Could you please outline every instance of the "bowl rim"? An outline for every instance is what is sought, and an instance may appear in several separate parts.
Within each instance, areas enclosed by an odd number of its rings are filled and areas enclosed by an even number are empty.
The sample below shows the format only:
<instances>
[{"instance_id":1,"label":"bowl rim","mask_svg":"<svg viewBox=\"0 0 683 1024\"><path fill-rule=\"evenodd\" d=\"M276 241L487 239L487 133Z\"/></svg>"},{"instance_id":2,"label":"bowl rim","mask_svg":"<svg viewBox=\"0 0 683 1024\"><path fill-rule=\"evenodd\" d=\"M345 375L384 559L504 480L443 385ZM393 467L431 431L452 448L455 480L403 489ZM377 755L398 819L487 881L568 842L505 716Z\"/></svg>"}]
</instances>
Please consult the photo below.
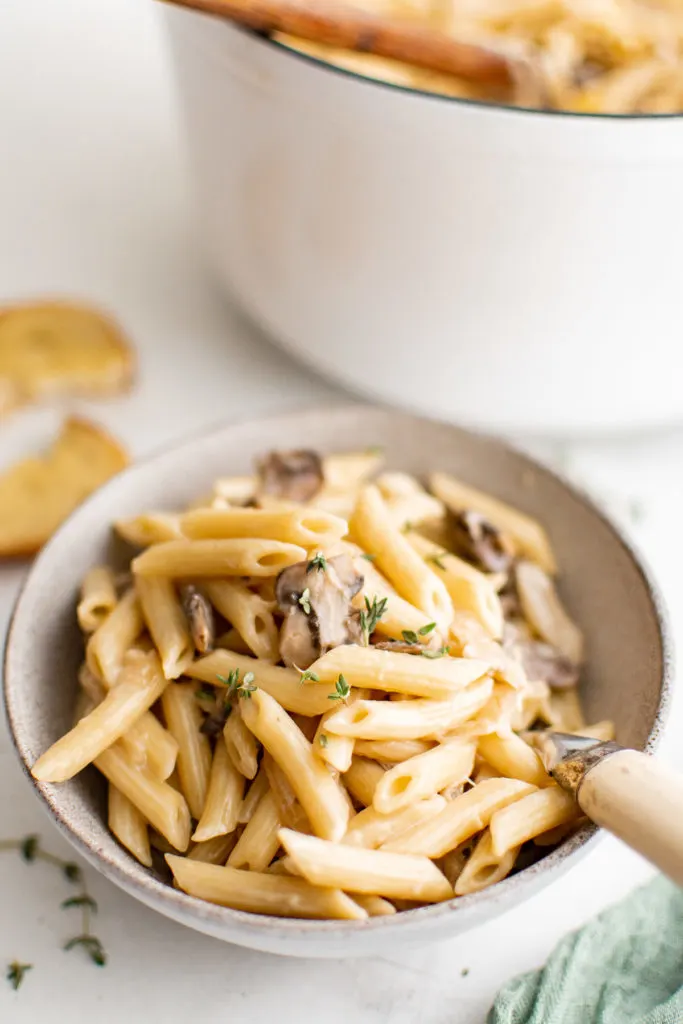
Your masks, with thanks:
<instances>
[{"instance_id":1,"label":"bowl rim","mask_svg":"<svg viewBox=\"0 0 683 1024\"><path fill-rule=\"evenodd\" d=\"M10 616L2 657L4 709L13 748L24 773L47 814L83 858L123 890L159 912L198 929L205 924L217 934L231 925L245 936L266 941L269 934L281 938L301 935L342 940L360 932L377 932L386 935L397 930L416 932L422 923L457 915L465 919L500 902L502 911L512 903L515 890L535 891L533 883L548 882L576 863L579 855L587 852L601 835L596 825L587 824L542 859L482 891L392 915L373 917L360 921L321 920L273 917L224 907L195 898L163 882L129 855L131 869L121 867L96 846L84 828L73 824L53 796L57 787L34 780L20 730L14 718L13 694L17 687L10 677L10 654L15 642L16 622L27 588L45 556L60 543L63 530L103 494L118 487L128 474L224 432L268 425L276 436L278 425L302 418L300 410L242 420L222 421L165 444L125 468L99 488L67 517L36 557L21 584ZM341 416L366 412L378 413L421 424L442 426L449 430L475 436L513 455L525 468L548 476L586 506L612 532L637 569L647 593L657 626L662 666L658 705L643 751L651 753L658 747L670 710L674 672L674 649L668 609L647 561L629 536L585 491L556 470L497 435L367 403L340 403L306 410L305 415Z\"/></svg>"},{"instance_id":2,"label":"bowl rim","mask_svg":"<svg viewBox=\"0 0 683 1024\"><path fill-rule=\"evenodd\" d=\"M630 122L657 122L683 119L683 111L661 112L640 112L620 113L559 110L513 105L498 101L479 100L436 93L363 75L358 72L330 63L319 57L297 50L265 33L232 22L228 19L193 8L190 13L221 23L265 47L277 50L288 58L303 62L323 72L337 75L384 90L405 94L443 104L449 104L477 110L491 110L512 117L517 116L556 119L567 121L606 121L619 123Z\"/></svg>"}]
</instances>

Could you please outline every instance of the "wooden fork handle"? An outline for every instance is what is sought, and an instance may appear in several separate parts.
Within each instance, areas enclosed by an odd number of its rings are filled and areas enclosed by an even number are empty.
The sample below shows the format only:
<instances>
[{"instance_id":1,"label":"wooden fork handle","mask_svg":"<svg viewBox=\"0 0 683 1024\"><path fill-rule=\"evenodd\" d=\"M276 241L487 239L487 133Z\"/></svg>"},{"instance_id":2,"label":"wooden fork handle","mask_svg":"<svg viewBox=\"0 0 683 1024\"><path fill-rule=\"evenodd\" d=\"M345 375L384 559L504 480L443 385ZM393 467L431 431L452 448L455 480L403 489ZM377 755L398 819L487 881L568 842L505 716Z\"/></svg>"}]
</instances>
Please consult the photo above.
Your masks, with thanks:
<instances>
[{"instance_id":1,"label":"wooden fork handle","mask_svg":"<svg viewBox=\"0 0 683 1024\"><path fill-rule=\"evenodd\" d=\"M679 885L683 885L683 777L646 754L631 750L622 750L607 757L588 771L578 791L578 802L586 814L597 824L611 832L652 863Z\"/></svg>"},{"instance_id":2,"label":"wooden fork handle","mask_svg":"<svg viewBox=\"0 0 683 1024\"><path fill-rule=\"evenodd\" d=\"M307 40L354 51L371 53L430 70L456 75L470 81L509 85L512 81L512 62L503 55L487 48L456 41L446 34L415 23L378 16L335 0L165 0L171 3L223 17L262 32L281 32Z\"/></svg>"}]
</instances>

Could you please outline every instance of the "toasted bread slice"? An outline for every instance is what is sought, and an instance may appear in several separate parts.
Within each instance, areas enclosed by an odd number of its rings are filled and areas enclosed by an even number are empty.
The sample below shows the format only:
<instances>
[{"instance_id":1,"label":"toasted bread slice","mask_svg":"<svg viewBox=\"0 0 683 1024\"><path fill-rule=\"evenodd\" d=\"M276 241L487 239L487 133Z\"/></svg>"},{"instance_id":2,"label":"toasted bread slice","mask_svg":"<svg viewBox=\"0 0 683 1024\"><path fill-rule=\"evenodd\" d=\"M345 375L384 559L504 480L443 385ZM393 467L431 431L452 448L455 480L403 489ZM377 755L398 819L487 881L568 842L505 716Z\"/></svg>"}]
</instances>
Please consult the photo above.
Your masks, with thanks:
<instances>
[{"instance_id":1,"label":"toasted bread slice","mask_svg":"<svg viewBox=\"0 0 683 1024\"><path fill-rule=\"evenodd\" d=\"M72 394L97 395L117 393L126 389L132 379L134 362L132 352L120 330L114 322L93 309L69 303L48 302L35 304L18 304L12 307L0 308L0 417L15 407L50 394Z\"/></svg>"},{"instance_id":2,"label":"toasted bread slice","mask_svg":"<svg viewBox=\"0 0 683 1024\"><path fill-rule=\"evenodd\" d=\"M0 476L0 558L22 557L35 553L79 503L100 485L128 464L128 458L124 449L99 426L79 418L69 418L49 450L44 455L23 459Z\"/></svg>"}]
</instances>

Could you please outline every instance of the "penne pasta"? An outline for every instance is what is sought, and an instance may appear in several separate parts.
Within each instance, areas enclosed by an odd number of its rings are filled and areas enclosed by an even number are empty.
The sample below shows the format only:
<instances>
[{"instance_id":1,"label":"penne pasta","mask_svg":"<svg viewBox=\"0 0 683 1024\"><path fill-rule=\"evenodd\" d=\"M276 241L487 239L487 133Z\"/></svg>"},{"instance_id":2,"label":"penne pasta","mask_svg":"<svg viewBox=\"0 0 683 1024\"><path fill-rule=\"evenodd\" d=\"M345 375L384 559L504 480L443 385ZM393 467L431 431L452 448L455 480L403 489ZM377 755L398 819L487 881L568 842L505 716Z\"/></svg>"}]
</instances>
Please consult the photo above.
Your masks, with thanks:
<instances>
[{"instance_id":1,"label":"penne pasta","mask_svg":"<svg viewBox=\"0 0 683 1024\"><path fill-rule=\"evenodd\" d=\"M356 893L353 898L358 905L367 912L370 917L379 916L389 916L396 913L396 908L392 903L378 896Z\"/></svg>"},{"instance_id":2,"label":"penne pasta","mask_svg":"<svg viewBox=\"0 0 683 1024\"><path fill-rule=\"evenodd\" d=\"M384 473L375 482L387 506L393 525L400 530L420 524L426 520L435 523L441 522L445 515L445 508L439 500L425 491L415 478L403 473Z\"/></svg>"},{"instance_id":3,"label":"penne pasta","mask_svg":"<svg viewBox=\"0 0 683 1024\"><path fill-rule=\"evenodd\" d=\"M238 580L207 581L204 587L206 595L216 609L237 631L249 650L257 657L274 663L279 660L279 636L273 613L273 606Z\"/></svg>"},{"instance_id":4,"label":"penne pasta","mask_svg":"<svg viewBox=\"0 0 683 1024\"><path fill-rule=\"evenodd\" d=\"M326 724L326 730L334 734L365 739L395 740L437 738L464 722L485 705L492 691L493 683L490 678L483 678L448 700L432 700L419 698L414 700L388 701L361 700L349 707L343 707L329 718Z\"/></svg>"},{"instance_id":5,"label":"penne pasta","mask_svg":"<svg viewBox=\"0 0 683 1024\"><path fill-rule=\"evenodd\" d=\"M166 860L179 887L188 894L207 901L239 910L284 917L313 918L332 918L354 920L366 919L368 913L339 889L321 888L310 884L302 879L217 866L167 854Z\"/></svg>"},{"instance_id":6,"label":"penne pasta","mask_svg":"<svg viewBox=\"0 0 683 1024\"><path fill-rule=\"evenodd\" d=\"M513 868L519 852L519 847L508 849L501 856L494 853L493 849L490 829L486 829L478 841L471 855L466 862L455 883L455 896L461 896L480 891L485 888L505 878Z\"/></svg>"},{"instance_id":7,"label":"penne pasta","mask_svg":"<svg viewBox=\"0 0 683 1024\"><path fill-rule=\"evenodd\" d=\"M260 872L266 869L274 857L280 845L278 834L281 824L275 799L271 792L266 792L258 804L254 813L228 858L228 865L235 868L246 868L251 871Z\"/></svg>"},{"instance_id":8,"label":"penne pasta","mask_svg":"<svg viewBox=\"0 0 683 1024\"><path fill-rule=\"evenodd\" d=\"M101 702L106 692L105 686L90 670L85 662L81 666L78 673L78 681L82 692L88 696L92 702L93 706Z\"/></svg>"},{"instance_id":9,"label":"penne pasta","mask_svg":"<svg viewBox=\"0 0 683 1024\"><path fill-rule=\"evenodd\" d=\"M122 736L120 741L133 761L146 767L159 779L165 780L174 772L178 751L178 744L152 712L148 711L139 717Z\"/></svg>"},{"instance_id":10,"label":"penne pasta","mask_svg":"<svg viewBox=\"0 0 683 1024\"><path fill-rule=\"evenodd\" d=\"M219 677L227 678L231 672L237 670L243 678L249 672L253 672L257 686L276 699L280 705L288 711L313 717L330 709L329 695L331 690L326 685L300 685L300 674L294 670L277 666L226 650L217 650L193 663L186 670L187 675L219 687L224 686Z\"/></svg>"},{"instance_id":11,"label":"penne pasta","mask_svg":"<svg viewBox=\"0 0 683 1024\"><path fill-rule=\"evenodd\" d=\"M77 608L77 617L80 628L85 633L91 633L100 627L117 603L116 585L113 571L108 566L97 566L88 571L82 583L80 599Z\"/></svg>"},{"instance_id":12,"label":"penne pasta","mask_svg":"<svg viewBox=\"0 0 683 1024\"><path fill-rule=\"evenodd\" d=\"M305 836L288 829L281 829L279 834L281 844L300 872L311 884L400 899L418 900L425 903L442 901L452 897L453 891L446 878L428 858L341 845L311 836Z\"/></svg>"},{"instance_id":13,"label":"penne pasta","mask_svg":"<svg viewBox=\"0 0 683 1024\"><path fill-rule=\"evenodd\" d=\"M341 842L346 845L357 846L374 849L397 837L411 828L434 816L442 810L446 803L442 796L435 795L427 799L418 801L389 813L381 813L371 806L361 811L352 818L347 831Z\"/></svg>"},{"instance_id":14,"label":"penne pasta","mask_svg":"<svg viewBox=\"0 0 683 1024\"><path fill-rule=\"evenodd\" d=\"M443 582L449 594L456 611L462 611L472 614L491 638L498 639L502 636L504 620L500 599L488 576L457 556L448 552L416 533L412 532L407 535L410 543L415 550L429 565L432 570Z\"/></svg>"},{"instance_id":15,"label":"penne pasta","mask_svg":"<svg viewBox=\"0 0 683 1024\"><path fill-rule=\"evenodd\" d=\"M260 538L296 545L308 549L325 546L341 539L348 532L348 525L344 519L324 511L298 506L285 511L271 511L250 508L198 509L186 513L181 519L181 531L190 539Z\"/></svg>"},{"instance_id":16,"label":"penne pasta","mask_svg":"<svg viewBox=\"0 0 683 1024\"><path fill-rule=\"evenodd\" d=\"M363 557L362 549L356 545L342 542L341 548L357 558L364 558L361 563L364 580L364 585L356 600L359 608L363 607L366 597L371 603L375 599L386 603L384 612L375 627L377 633L390 638L400 638L404 630L420 633L418 631L429 624L429 618L425 613L401 597L382 574L375 568L374 564ZM441 633L437 628L430 636L436 641L441 640Z\"/></svg>"},{"instance_id":17,"label":"penne pasta","mask_svg":"<svg viewBox=\"0 0 683 1024\"><path fill-rule=\"evenodd\" d=\"M501 777L501 773L484 761L479 760L471 780L477 785L484 780Z\"/></svg>"},{"instance_id":18,"label":"penne pasta","mask_svg":"<svg viewBox=\"0 0 683 1024\"><path fill-rule=\"evenodd\" d=\"M119 841L139 862L148 867L152 867L152 858L146 820L134 804L120 791L113 784L108 785L108 824L110 829Z\"/></svg>"},{"instance_id":19,"label":"penne pasta","mask_svg":"<svg viewBox=\"0 0 683 1024\"><path fill-rule=\"evenodd\" d=\"M154 829L150 829L149 835L151 848L162 854L171 853L178 853L179 851L160 833Z\"/></svg>"},{"instance_id":20,"label":"penne pasta","mask_svg":"<svg viewBox=\"0 0 683 1024\"><path fill-rule=\"evenodd\" d=\"M386 850L437 858L443 856L486 827L496 812L535 791L534 787L522 781L502 778L484 781L454 800L446 803L445 808L437 815L386 844Z\"/></svg>"},{"instance_id":21,"label":"penne pasta","mask_svg":"<svg viewBox=\"0 0 683 1024\"><path fill-rule=\"evenodd\" d=\"M187 854L188 859L216 865L225 865L228 858L238 839L238 833L234 831L228 835L219 835L203 842L195 843Z\"/></svg>"},{"instance_id":22,"label":"penne pasta","mask_svg":"<svg viewBox=\"0 0 683 1024\"><path fill-rule=\"evenodd\" d=\"M350 768L353 755L355 742L354 738L329 734L326 730L326 723L329 717L336 712L332 710L327 712L320 719L315 733L311 741L314 755L327 764L334 770L343 773Z\"/></svg>"},{"instance_id":23,"label":"penne pasta","mask_svg":"<svg viewBox=\"0 0 683 1024\"><path fill-rule=\"evenodd\" d=\"M384 775L385 769L377 762L354 756L350 768L343 774L343 782L351 796L359 803L366 807L372 806L375 790L379 781Z\"/></svg>"},{"instance_id":24,"label":"penne pasta","mask_svg":"<svg viewBox=\"0 0 683 1024\"><path fill-rule=\"evenodd\" d=\"M241 477L219 478L213 483L213 495L221 497L227 500L229 504L238 506L242 505L249 500L254 497L256 486L256 481L254 477L248 476Z\"/></svg>"},{"instance_id":25,"label":"penne pasta","mask_svg":"<svg viewBox=\"0 0 683 1024\"><path fill-rule=\"evenodd\" d=\"M253 735L246 727L241 716L239 706L235 706L232 710L223 729L223 738L229 756L236 770L249 780L254 779L258 770L258 745Z\"/></svg>"},{"instance_id":26,"label":"penne pasta","mask_svg":"<svg viewBox=\"0 0 683 1024\"><path fill-rule=\"evenodd\" d=\"M284 825L306 833L311 833L311 825L305 812L300 804L288 778L270 754L266 751L263 756L262 764L269 788L277 806L280 823Z\"/></svg>"},{"instance_id":27,"label":"penne pasta","mask_svg":"<svg viewBox=\"0 0 683 1024\"><path fill-rule=\"evenodd\" d=\"M374 480L375 484L383 497L388 503L418 494L430 496L416 477L408 473L397 471L385 471ZM443 506L435 499L431 499L435 501L440 511L443 512Z\"/></svg>"},{"instance_id":28,"label":"penne pasta","mask_svg":"<svg viewBox=\"0 0 683 1024\"><path fill-rule=\"evenodd\" d=\"M431 659L412 654L381 650L349 644L333 648L312 664L310 671L316 675L320 683L333 684L342 673L351 685L378 689L388 692L399 693L444 700L463 690L467 685L484 676L489 670L489 664L473 659L443 657Z\"/></svg>"},{"instance_id":29,"label":"penne pasta","mask_svg":"<svg viewBox=\"0 0 683 1024\"><path fill-rule=\"evenodd\" d=\"M420 740L356 740L353 753L365 758L369 758L386 763L400 763L425 752L433 748L434 744L432 741Z\"/></svg>"},{"instance_id":30,"label":"penne pasta","mask_svg":"<svg viewBox=\"0 0 683 1024\"><path fill-rule=\"evenodd\" d=\"M196 842L203 842L220 835L231 833L236 828L243 798L245 780L230 759L225 744L219 741L216 746L212 762L205 804L192 838Z\"/></svg>"},{"instance_id":31,"label":"penne pasta","mask_svg":"<svg viewBox=\"0 0 683 1024\"><path fill-rule=\"evenodd\" d=\"M373 798L373 807L382 814L391 814L439 792L448 786L459 786L469 778L473 770L475 753L474 744L449 741L394 767L387 771L377 785Z\"/></svg>"},{"instance_id":32,"label":"penne pasta","mask_svg":"<svg viewBox=\"0 0 683 1024\"><path fill-rule=\"evenodd\" d=\"M185 798L167 783L157 779L147 770L133 765L118 743L99 754L95 761L95 765L111 784L115 787L139 810L142 815L176 850L185 851L188 847L190 839L190 814Z\"/></svg>"},{"instance_id":33,"label":"penne pasta","mask_svg":"<svg viewBox=\"0 0 683 1024\"><path fill-rule=\"evenodd\" d=\"M128 519L117 520L114 524L114 528L117 534L133 546L146 548L152 545L182 538L183 534L180 528L180 517L172 514L158 512L139 515Z\"/></svg>"},{"instance_id":34,"label":"penne pasta","mask_svg":"<svg viewBox=\"0 0 683 1024\"><path fill-rule=\"evenodd\" d=\"M133 573L141 575L157 575L169 577L273 576L288 566L300 561L306 557L306 551L297 545L254 538L250 539L208 540L177 540L153 545L132 561Z\"/></svg>"},{"instance_id":35,"label":"penne pasta","mask_svg":"<svg viewBox=\"0 0 683 1024\"><path fill-rule=\"evenodd\" d=\"M520 846L528 840L575 819L579 812L573 796L554 785L550 788L530 792L521 799L517 808L511 806L498 809L490 819L492 846L493 852L500 857L509 850Z\"/></svg>"},{"instance_id":36,"label":"penne pasta","mask_svg":"<svg viewBox=\"0 0 683 1024\"><path fill-rule=\"evenodd\" d=\"M498 529L510 537L521 554L535 562L547 572L554 574L557 569L555 557L546 532L537 520L530 516L485 493L463 483L454 477L444 473L432 473L429 479L430 489L448 507L457 512L468 510L476 511L486 518Z\"/></svg>"},{"instance_id":37,"label":"penne pasta","mask_svg":"<svg viewBox=\"0 0 683 1024\"><path fill-rule=\"evenodd\" d=\"M348 825L349 807L339 783L332 777L325 766L313 755L310 744L293 721L271 696L262 690L257 689L249 700L243 701L241 711L246 725L257 737L288 779L315 832L321 837L338 841L344 834Z\"/></svg>"},{"instance_id":38,"label":"penne pasta","mask_svg":"<svg viewBox=\"0 0 683 1024\"><path fill-rule=\"evenodd\" d=\"M374 451L347 453L326 456L323 460L324 490L335 492L342 492L354 490L371 478L383 464L384 458L381 452Z\"/></svg>"},{"instance_id":39,"label":"penne pasta","mask_svg":"<svg viewBox=\"0 0 683 1024\"><path fill-rule=\"evenodd\" d=\"M520 779L540 788L554 784L545 770L538 753L513 732L493 733L480 737L478 743L478 752L485 761L504 776Z\"/></svg>"},{"instance_id":40,"label":"penne pasta","mask_svg":"<svg viewBox=\"0 0 683 1024\"><path fill-rule=\"evenodd\" d=\"M167 679L175 679L182 675L194 657L194 645L191 639L186 617L175 589L171 581L162 577L151 577L137 576L135 584L144 620L160 656L164 674Z\"/></svg>"},{"instance_id":41,"label":"penne pasta","mask_svg":"<svg viewBox=\"0 0 683 1024\"><path fill-rule=\"evenodd\" d=\"M261 798L268 789L269 785L268 779L265 771L262 766L259 771L244 797L238 816L238 824L246 824L250 821Z\"/></svg>"},{"instance_id":42,"label":"penne pasta","mask_svg":"<svg viewBox=\"0 0 683 1024\"><path fill-rule=\"evenodd\" d=\"M429 621L435 621L439 630L447 629L453 614L452 602L444 585L413 549L403 534L391 524L384 501L376 487L368 486L362 490L350 521L350 528L354 537L366 550L374 554L377 566L387 577L402 597L425 613Z\"/></svg>"},{"instance_id":43,"label":"penne pasta","mask_svg":"<svg viewBox=\"0 0 683 1024\"><path fill-rule=\"evenodd\" d=\"M162 697L162 708L167 727L178 744L177 767L181 788L194 818L200 820L206 801L211 764L211 752L207 737L200 731L202 716L194 696L194 688L188 683L171 683L164 691Z\"/></svg>"},{"instance_id":44,"label":"penne pasta","mask_svg":"<svg viewBox=\"0 0 683 1024\"><path fill-rule=\"evenodd\" d=\"M104 622L91 636L86 646L86 663L92 674L108 687L113 686L121 668L125 654L139 636L143 628L143 620L137 594L131 587L123 596Z\"/></svg>"},{"instance_id":45,"label":"penne pasta","mask_svg":"<svg viewBox=\"0 0 683 1024\"><path fill-rule=\"evenodd\" d=\"M225 649L252 658L254 653L235 628L231 628L215 640L214 648Z\"/></svg>"},{"instance_id":46,"label":"penne pasta","mask_svg":"<svg viewBox=\"0 0 683 1024\"><path fill-rule=\"evenodd\" d=\"M33 777L42 782L62 782L70 779L122 736L130 727L162 694L167 684L156 656L128 652L119 683L108 692L103 701L77 723L73 728L54 744L37 760L32 769Z\"/></svg>"}]
</instances>

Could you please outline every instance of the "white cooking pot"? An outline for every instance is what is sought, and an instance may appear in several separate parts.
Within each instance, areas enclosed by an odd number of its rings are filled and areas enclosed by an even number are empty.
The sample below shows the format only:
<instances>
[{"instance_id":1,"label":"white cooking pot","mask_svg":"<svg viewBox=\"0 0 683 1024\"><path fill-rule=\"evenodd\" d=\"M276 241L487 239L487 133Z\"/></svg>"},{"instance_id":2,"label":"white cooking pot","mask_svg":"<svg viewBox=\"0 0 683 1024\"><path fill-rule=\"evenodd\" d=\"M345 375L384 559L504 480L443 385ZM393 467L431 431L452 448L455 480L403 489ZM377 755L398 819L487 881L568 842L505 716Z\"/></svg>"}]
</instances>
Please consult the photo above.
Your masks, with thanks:
<instances>
[{"instance_id":1,"label":"white cooking pot","mask_svg":"<svg viewBox=\"0 0 683 1024\"><path fill-rule=\"evenodd\" d=\"M214 268L225 287L270 334L306 362L357 391L428 414L489 428L570 433L660 425L682 417L683 403L678 357L683 337L683 116L608 117L525 111L436 97L371 81L331 67L202 13L165 9L197 192L202 231Z\"/></svg>"}]
</instances>

